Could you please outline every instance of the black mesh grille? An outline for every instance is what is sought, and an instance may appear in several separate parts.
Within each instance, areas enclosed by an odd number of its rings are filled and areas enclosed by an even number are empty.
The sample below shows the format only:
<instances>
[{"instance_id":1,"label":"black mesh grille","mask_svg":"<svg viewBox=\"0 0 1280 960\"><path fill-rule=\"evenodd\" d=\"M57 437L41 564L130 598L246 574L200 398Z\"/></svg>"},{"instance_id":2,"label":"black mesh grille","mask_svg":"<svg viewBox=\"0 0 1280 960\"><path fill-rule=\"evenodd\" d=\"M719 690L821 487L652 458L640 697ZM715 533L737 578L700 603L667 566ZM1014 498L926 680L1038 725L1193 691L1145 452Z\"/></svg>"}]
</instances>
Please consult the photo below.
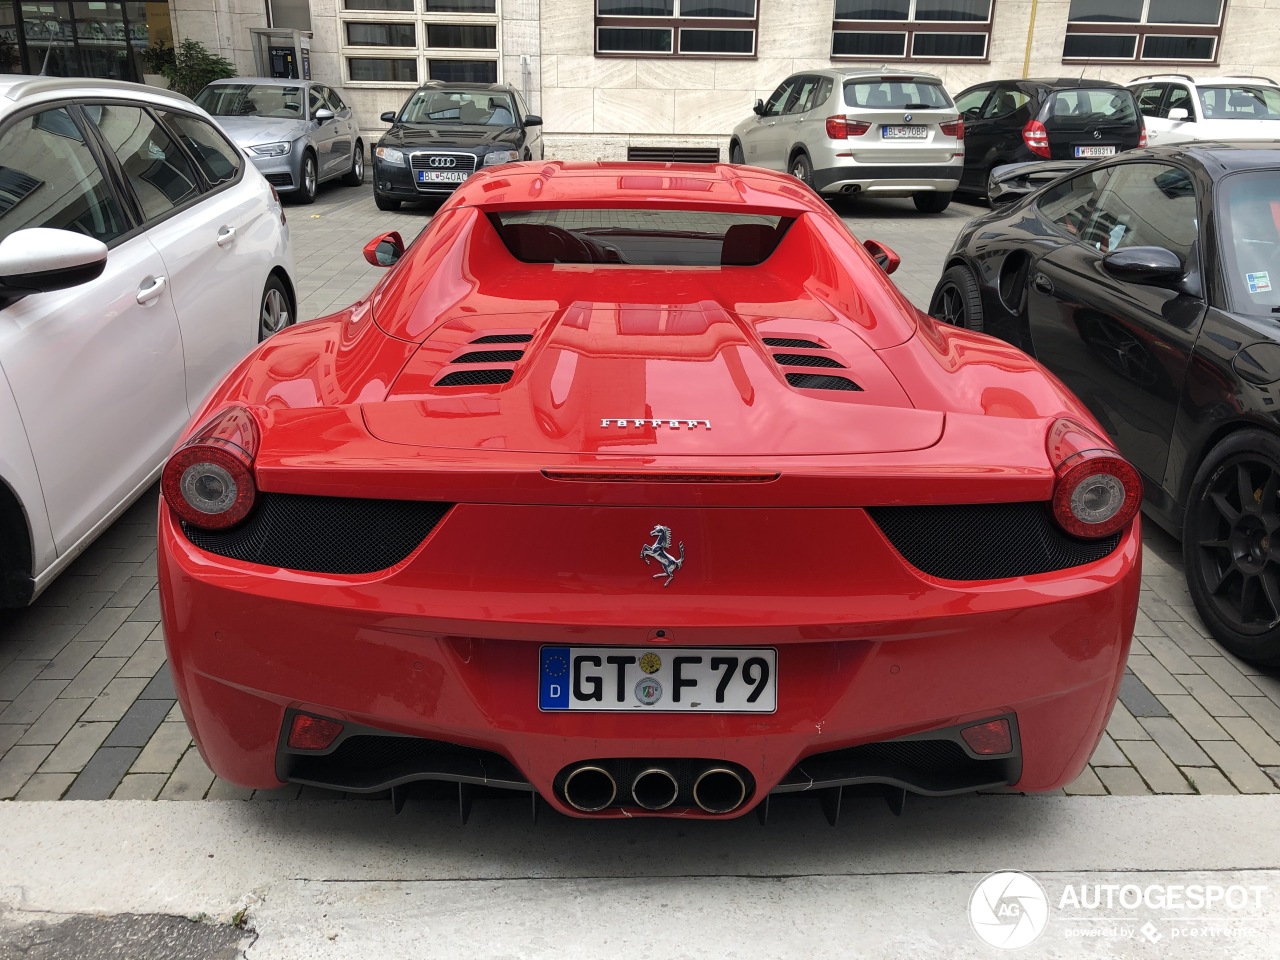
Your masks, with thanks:
<instances>
[{"instance_id":1,"label":"black mesh grille","mask_svg":"<svg viewBox=\"0 0 1280 960\"><path fill-rule=\"evenodd\" d=\"M1069 568L1100 560L1117 548L1121 534L1100 540L1081 540L1069 536L1057 526L1043 503L1022 503L868 508L867 512L906 561L927 574L948 580L982 580L1024 576Z\"/></svg>"},{"instance_id":2,"label":"black mesh grille","mask_svg":"<svg viewBox=\"0 0 1280 960\"><path fill-rule=\"evenodd\" d=\"M293 185L293 180L291 174L287 173L267 174L266 176L267 181L273 186L291 188Z\"/></svg>"},{"instance_id":3,"label":"black mesh grille","mask_svg":"<svg viewBox=\"0 0 1280 960\"><path fill-rule=\"evenodd\" d=\"M1016 781L1020 775L1021 761L1015 744L1015 753L1001 757L981 758L971 757L957 741L941 738L877 742L813 755L799 762L783 779L775 789L778 793L789 793L838 784L876 783L901 785L918 792L929 794L957 793Z\"/></svg>"},{"instance_id":4,"label":"black mesh grille","mask_svg":"<svg viewBox=\"0 0 1280 960\"><path fill-rule=\"evenodd\" d=\"M392 784L424 779L493 782L500 786L528 789L527 782L515 767L501 755L486 750L422 738L369 734L357 734L347 738L331 753L322 755L285 751L280 758L283 779L356 790L373 790Z\"/></svg>"},{"instance_id":5,"label":"black mesh grille","mask_svg":"<svg viewBox=\"0 0 1280 960\"><path fill-rule=\"evenodd\" d=\"M794 387L808 389L855 391L861 391L861 387L853 381L845 377L815 374L787 373L786 378L789 384Z\"/></svg>"},{"instance_id":6,"label":"black mesh grille","mask_svg":"<svg viewBox=\"0 0 1280 960\"><path fill-rule=\"evenodd\" d=\"M524 351L518 350L484 350L482 351L473 351L462 355L454 359L452 363L506 363L515 362L521 359Z\"/></svg>"},{"instance_id":7,"label":"black mesh grille","mask_svg":"<svg viewBox=\"0 0 1280 960\"><path fill-rule=\"evenodd\" d=\"M523 343L531 341L533 334L498 334L481 337L470 342L473 344Z\"/></svg>"},{"instance_id":8,"label":"black mesh grille","mask_svg":"<svg viewBox=\"0 0 1280 960\"><path fill-rule=\"evenodd\" d=\"M312 572L343 574L369 573L382 570L402 561L424 540L452 505L447 503L310 496L278 493L261 493L251 514L242 524L225 531L207 531L183 523L183 531L191 542L202 549L221 556L262 565Z\"/></svg>"},{"instance_id":9,"label":"black mesh grille","mask_svg":"<svg viewBox=\"0 0 1280 960\"><path fill-rule=\"evenodd\" d=\"M627 161L717 163L720 159L719 147L697 148L654 145L656 146L629 146L627 152Z\"/></svg>"},{"instance_id":10,"label":"black mesh grille","mask_svg":"<svg viewBox=\"0 0 1280 960\"><path fill-rule=\"evenodd\" d=\"M766 346L782 348L796 348L823 349L822 345L814 341L796 338L764 337L763 342Z\"/></svg>"},{"instance_id":11,"label":"black mesh grille","mask_svg":"<svg viewBox=\"0 0 1280 960\"><path fill-rule=\"evenodd\" d=\"M845 365L832 358L820 355L804 354L795 354L775 353L772 358L781 365L810 367L841 368Z\"/></svg>"},{"instance_id":12,"label":"black mesh grille","mask_svg":"<svg viewBox=\"0 0 1280 960\"><path fill-rule=\"evenodd\" d=\"M508 369L488 369L480 370L454 371L446 375L436 382L435 386L465 386L499 384L505 384L511 380L514 371Z\"/></svg>"}]
</instances>

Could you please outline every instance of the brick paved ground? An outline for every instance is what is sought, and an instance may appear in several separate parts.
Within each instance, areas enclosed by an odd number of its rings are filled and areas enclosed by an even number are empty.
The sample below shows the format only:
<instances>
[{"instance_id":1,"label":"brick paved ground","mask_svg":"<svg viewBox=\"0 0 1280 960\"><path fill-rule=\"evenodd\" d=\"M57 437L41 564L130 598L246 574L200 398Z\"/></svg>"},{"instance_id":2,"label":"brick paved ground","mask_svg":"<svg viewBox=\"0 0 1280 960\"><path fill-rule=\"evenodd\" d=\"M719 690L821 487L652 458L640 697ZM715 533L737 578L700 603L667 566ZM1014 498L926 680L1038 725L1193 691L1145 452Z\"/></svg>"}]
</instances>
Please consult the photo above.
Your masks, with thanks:
<instances>
[{"instance_id":1,"label":"brick paved ground","mask_svg":"<svg viewBox=\"0 0 1280 960\"><path fill-rule=\"evenodd\" d=\"M252 793L215 779L191 744L165 668L155 583L155 490L133 507L28 610L0 613L0 799L292 799L304 792L298 787ZM1280 680L1229 657L1207 636L1186 591L1177 544L1148 523L1144 556L1144 586L1130 666L1114 716L1089 769L1065 791L1070 794L1271 793L1280 785ZM427 223L429 210L376 211L369 188L328 187L312 207L288 207L298 267L301 316L311 318L354 301L371 287L380 271L362 261L361 247L375 233L396 228L409 240ZM895 279L910 298L924 307L956 231L977 209L957 204L941 216L918 215L909 201L863 202L838 208L858 237L884 240L903 257Z\"/></svg>"}]
</instances>

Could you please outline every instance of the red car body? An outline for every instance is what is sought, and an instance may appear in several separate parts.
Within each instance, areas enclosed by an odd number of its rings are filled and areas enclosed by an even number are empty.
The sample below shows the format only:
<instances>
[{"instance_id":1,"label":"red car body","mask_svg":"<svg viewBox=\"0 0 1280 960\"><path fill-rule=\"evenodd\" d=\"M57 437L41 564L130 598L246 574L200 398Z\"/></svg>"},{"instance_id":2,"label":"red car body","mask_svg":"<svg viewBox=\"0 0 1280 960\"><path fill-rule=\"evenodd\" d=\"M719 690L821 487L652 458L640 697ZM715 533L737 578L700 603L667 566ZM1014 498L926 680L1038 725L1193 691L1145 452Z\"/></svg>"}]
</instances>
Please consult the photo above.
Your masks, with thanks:
<instances>
[{"instance_id":1,"label":"red car body","mask_svg":"<svg viewBox=\"0 0 1280 960\"><path fill-rule=\"evenodd\" d=\"M159 571L165 637L182 709L205 761L223 779L257 789L294 781L361 792L437 778L534 792L564 814L737 817L775 793L859 787L940 795L999 785L1040 792L1068 784L1085 766L1108 720L1126 660L1139 594L1140 539L1136 517L1105 538L1074 538L1052 522L1066 456L1118 457L1083 406L1037 363L1006 343L937 323L914 308L819 197L789 178L746 167L556 163L506 165L470 178L367 297L342 312L286 330L258 347L208 398L179 447L225 410L249 411L257 443L247 456L257 502L240 526L202 531L179 518L168 481L160 508ZM522 262L498 219L525 211L620 211L774 217L787 226L759 264L717 266L637 265L618 261L606 236L585 244L609 262ZM584 647L651 651L650 666L709 648L776 652L772 682L740 664L744 681L773 683L773 711L664 710L672 700L610 712L541 710L542 672L563 669L554 650ZM619 702L637 675L632 663L617 667ZM856 389L805 378L851 377Z\"/></svg>"}]
</instances>

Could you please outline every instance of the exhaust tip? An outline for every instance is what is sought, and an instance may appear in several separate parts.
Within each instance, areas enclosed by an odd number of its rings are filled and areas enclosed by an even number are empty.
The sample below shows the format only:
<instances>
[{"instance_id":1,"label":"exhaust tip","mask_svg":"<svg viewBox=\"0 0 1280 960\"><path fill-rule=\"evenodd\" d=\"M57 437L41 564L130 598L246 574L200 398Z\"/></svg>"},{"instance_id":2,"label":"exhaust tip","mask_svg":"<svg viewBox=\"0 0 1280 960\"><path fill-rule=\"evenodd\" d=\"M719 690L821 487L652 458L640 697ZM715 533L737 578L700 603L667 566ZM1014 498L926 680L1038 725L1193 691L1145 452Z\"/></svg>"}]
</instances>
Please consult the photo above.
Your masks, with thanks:
<instances>
[{"instance_id":1,"label":"exhaust tip","mask_svg":"<svg viewBox=\"0 0 1280 960\"><path fill-rule=\"evenodd\" d=\"M673 774L666 770L657 767L644 769L634 779L632 785L632 797L637 805L647 810L656 811L665 809L674 803L678 795L678 783Z\"/></svg>"},{"instance_id":2,"label":"exhaust tip","mask_svg":"<svg viewBox=\"0 0 1280 960\"><path fill-rule=\"evenodd\" d=\"M742 777L735 771L722 767L714 767L706 770L698 776L693 787L693 797L699 808L708 813L717 814L729 813L738 808L746 800L747 788Z\"/></svg>"},{"instance_id":3,"label":"exhaust tip","mask_svg":"<svg viewBox=\"0 0 1280 960\"><path fill-rule=\"evenodd\" d=\"M613 776L606 770L598 766L584 765L572 770L565 779L563 790L566 802L576 810L586 813L594 813L605 809L613 803L617 794L617 785Z\"/></svg>"}]
</instances>

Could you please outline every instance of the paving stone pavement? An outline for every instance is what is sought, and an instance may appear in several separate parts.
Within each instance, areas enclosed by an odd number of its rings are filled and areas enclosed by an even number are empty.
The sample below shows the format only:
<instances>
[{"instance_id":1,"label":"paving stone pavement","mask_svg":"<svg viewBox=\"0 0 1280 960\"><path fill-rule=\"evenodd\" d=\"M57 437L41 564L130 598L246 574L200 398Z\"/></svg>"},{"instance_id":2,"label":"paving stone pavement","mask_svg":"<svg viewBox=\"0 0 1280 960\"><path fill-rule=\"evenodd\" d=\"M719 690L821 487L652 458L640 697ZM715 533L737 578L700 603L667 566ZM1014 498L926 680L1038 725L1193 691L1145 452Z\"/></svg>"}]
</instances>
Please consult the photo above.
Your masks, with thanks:
<instances>
[{"instance_id":1,"label":"paving stone pavement","mask_svg":"<svg viewBox=\"0 0 1280 960\"><path fill-rule=\"evenodd\" d=\"M155 516L158 491L152 488L26 611L0 611L0 799L287 800L309 795L298 786L253 792L217 780L201 759L185 728L165 663L156 589ZM1280 679L1229 656L1211 639L1194 610L1184 580L1178 543L1148 522L1145 527L1143 587L1129 668L1109 728L1088 769L1064 792L1085 795L1273 793L1280 790ZM382 272L364 262L361 248L376 233L397 229L409 242L428 222L432 207L407 207L395 213L376 210L369 188L324 187L314 206L287 206L297 265L300 317L310 319L349 304L367 292ZM901 254L902 264L894 279L909 298L924 308L956 232L979 208L956 203L942 215L921 215L908 201L842 201L837 208L857 237L880 239Z\"/></svg>"}]
</instances>

